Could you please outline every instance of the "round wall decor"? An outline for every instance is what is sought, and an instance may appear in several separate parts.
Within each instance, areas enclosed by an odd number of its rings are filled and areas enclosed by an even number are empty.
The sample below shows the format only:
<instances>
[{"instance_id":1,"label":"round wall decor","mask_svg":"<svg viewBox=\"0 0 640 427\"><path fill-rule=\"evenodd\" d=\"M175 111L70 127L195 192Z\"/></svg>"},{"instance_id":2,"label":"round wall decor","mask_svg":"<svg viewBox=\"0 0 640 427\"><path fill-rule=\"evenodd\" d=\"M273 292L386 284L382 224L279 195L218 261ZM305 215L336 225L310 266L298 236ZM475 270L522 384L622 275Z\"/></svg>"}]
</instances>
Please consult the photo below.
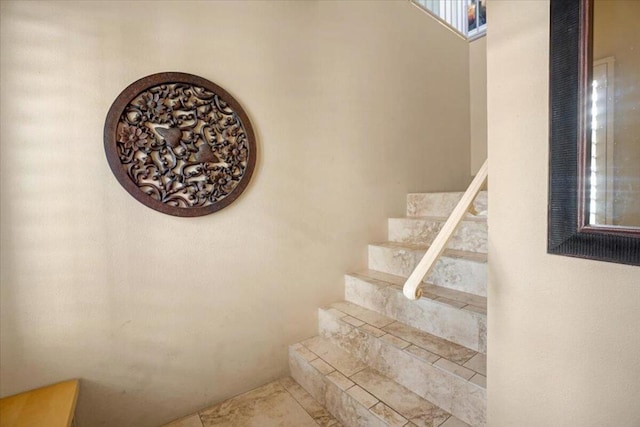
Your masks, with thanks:
<instances>
[{"instance_id":1,"label":"round wall decor","mask_svg":"<svg viewBox=\"0 0 640 427\"><path fill-rule=\"evenodd\" d=\"M255 166L257 152L254 133L246 113L232 96L218 85L195 75L173 72L166 72L147 76L131 84L116 98L107 115L104 130L104 146L110 167L119 182L132 196L145 205L166 214L189 217L209 214L228 206L243 192L249 182Z\"/></svg>"}]
</instances>

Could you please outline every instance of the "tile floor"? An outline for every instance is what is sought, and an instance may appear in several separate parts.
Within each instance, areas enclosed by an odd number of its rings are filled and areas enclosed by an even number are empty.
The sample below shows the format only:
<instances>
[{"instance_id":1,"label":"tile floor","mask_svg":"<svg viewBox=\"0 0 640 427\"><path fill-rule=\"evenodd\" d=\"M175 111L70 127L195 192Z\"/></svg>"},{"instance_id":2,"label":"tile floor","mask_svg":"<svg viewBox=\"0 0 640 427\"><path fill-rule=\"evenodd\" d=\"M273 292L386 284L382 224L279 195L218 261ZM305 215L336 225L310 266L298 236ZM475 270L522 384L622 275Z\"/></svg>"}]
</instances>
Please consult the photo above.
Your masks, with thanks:
<instances>
[{"instance_id":1,"label":"tile floor","mask_svg":"<svg viewBox=\"0 0 640 427\"><path fill-rule=\"evenodd\" d=\"M299 385L292 378L288 377L270 383L209 408L167 424L163 427L293 427L337 427L341 426L326 409L319 404Z\"/></svg>"}]
</instances>

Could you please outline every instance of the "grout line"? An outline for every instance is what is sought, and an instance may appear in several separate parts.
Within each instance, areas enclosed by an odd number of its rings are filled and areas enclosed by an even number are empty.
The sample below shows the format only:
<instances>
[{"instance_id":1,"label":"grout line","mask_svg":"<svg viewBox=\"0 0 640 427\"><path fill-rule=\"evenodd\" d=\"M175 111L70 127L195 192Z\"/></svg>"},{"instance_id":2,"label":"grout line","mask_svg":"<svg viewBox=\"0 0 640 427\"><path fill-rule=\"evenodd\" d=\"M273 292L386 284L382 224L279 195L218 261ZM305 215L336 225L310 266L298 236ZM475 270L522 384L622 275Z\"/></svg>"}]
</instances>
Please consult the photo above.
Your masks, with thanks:
<instances>
[{"instance_id":1,"label":"grout line","mask_svg":"<svg viewBox=\"0 0 640 427\"><path fill-rule=\"evenodd\" d=\"M401 412L397 409L390 403L366 388L363 384L357 383L355 384L359 386L380 401L403 417L407 419L407 421L411 421L411 417L408 416ZM376 373L386 378L390 381L395 383L402 388L407 392L416 396L421 400L425 401L438 408L444 411L441 407L417 394L398 383L394 380L381 374L381 373L374 369L371 369Z\"/></svg>"},{"instance_id":2,"label":"grout line","mask_svg":"<svg viewBox=\"0 0 640 427\"><path fill-rule=\"evenodd\" d=\"M430 335L437 340L445 341L446 344L454 348L459 347L472 351L474 354L466 360L462 364L455 362L448 357L442 355L431 349L425 348L420 344L408 339L403 338L385 329L389 326L395 323L402 324L402 322L394 321L382 328L377 328L383 332L405 342L408 342L410 345L402 348L396 346L393 346L405 352L411 344L440 358L433 362L428 361L418 357L420 359L428 363L433 364L442 358L465 368L473 370L462 365L467 362L476 356L479 352L436 336L420 330L416 328L419 332ZM365 329L361 331L371 335L376 339L381 340L382 336L377 336L366 331ZM343 322L355 329L361 330L360 328L365 325L357 327L347 322ZM383 340L386 344L393 345L387 341ZM417 357L408 352L411 356ZM371 326L375 328L375 326L368 324ZM337 320L343 320L341 318Z\"/></svg>"},{"instance_id":3,"label":"grout line","mask_svg":"<svg viewBox=\"0 0 640 427\"><path fill-rule=\"evenodd\" d=\"M447 290L444 295L427 290L423 294L422 298L423 298L452 306L452 307L461 309L467 306L472 306L481 309L486 309L485 307L476 305L463 295L458 299L458 293L474 295L481 298L486 298L484 296L448 288L431 284ZM364 281L372 285L381 285L375 282L384 282L385 287L402 288L402 284L397 284L368 276L358 273L350 273L351 276ZM438 301L439 298L455 301L457 303L465 305L463 307L459 307L449 304L445 301ZM472 311L471 309L466 311Z\"/></svg>"},{"instance_id":4,"label":"grout line","mask_svg":"<svg viewBox=\"0 0 640 427\"><path fill-rule=\"evenodd\" d=\"M334 369L334 371L332 371L326 374L324 374L312 365L311 366L311 362L307 361L306 362L319 373L324 377L326 377L330 374L334 372L337 372L341 374L347 378L350 379L350 377L360 372L368 367L367 365L360 361L364 366L364 367L355 372L349 376L347 376L344 372L340 371L337 367L330 363L326 360L320 356L316 357ZM347 353L349 353L347 351L336 345L337 348ZM358 359L354 356L351 356L355 359Z\"/></svg>"},{"instance_id":5,"label":"grout line","mask_svg":"<svg viewBox=\"0 0 640 427\"><path fill-rule=\"evenodd\" d=\"M366 366L348 377L344 376L351 380L353 384L349 387L345 389L339 389L340 392L346 394L358 405L364 408L375 416L379 418L377 414L371 411L371 407L367 407L366 405L359 401L352 395L347 392L356 387L360 388L388 407L408 421L412 420L411 416L406 415L388 401L376 393L369 389L363 384L352 379L352 377L366 369L370 369L379 375L384 376L383 374L372 368ZM450 413L434 403L417 394L390 378L386 377L390 381L394 382L407 393L417 396L421 401L425 401L447 413ZM325 375L319 372L325 378L329 375ZM445 420L445 421L449 419L451 415L449 415Z\"/></svg>"},{"instance_id":6,"label":"grout line","mask_svg":"<svg viewBox=\"0 0 640 427\"><path fill-rule=\"evenodd\" d=\"M312 416L312 415L296 397L295 395L291 393L288 389L281 384L285 390L304 412L317 423L316 419ZM310 398L321 406L315 399L314 397L309 394ZM301 386L300 386L303 391L308 394L308 392ZM329 413L328 409L326 413ZM297 382L295 384L299 385ZM327 409L323 407L325 410ZM333 416L332 413L331 416Z\"/></svg>"}]
</instances>

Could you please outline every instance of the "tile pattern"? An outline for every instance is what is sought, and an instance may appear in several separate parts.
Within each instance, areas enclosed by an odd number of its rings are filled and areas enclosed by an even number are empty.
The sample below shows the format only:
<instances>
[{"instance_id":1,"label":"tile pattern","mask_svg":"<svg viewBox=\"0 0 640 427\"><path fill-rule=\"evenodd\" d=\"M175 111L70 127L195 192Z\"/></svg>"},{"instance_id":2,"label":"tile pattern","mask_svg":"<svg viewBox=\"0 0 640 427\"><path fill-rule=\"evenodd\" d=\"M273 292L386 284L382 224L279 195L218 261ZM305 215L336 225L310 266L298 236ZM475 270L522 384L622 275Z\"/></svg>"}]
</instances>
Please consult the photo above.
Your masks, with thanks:
<instances>
[{"instance_id":1,"label":"tile pattern","mask_svg":"<svg viewBox=\"0 0 640 427\"><path fill-rule=\"evenodd\" d=\"M486 355L478 353L472 358L464 364L464 366L477 372L485 376L487 374L486 370L487 360Z\"/></svg>"},{"instance_id":2,"label":"tile pattern","mask_svg":"<svg viewBox=\"0 0 640 427\"><path fill-rule=\"evenodd\" d=\"M411 327L399 322L394 322L383 329L388 332L430 352L462 365L468 361L478 353L458 344L448 341L436 336Z\"/></svg>"},{"instance_id":3,"label":"tile pattern","mask_svg":"<svg viewBox=\"0 0 640 427\"><path fill-rule=\"evenodd\" d=\"M405 418L419 425L439 425L449 417L449 414L435 405L421 398L395 382L371 369L366 369L351 377L357 384L375 394L382 401L392 409Z\"/></svg>"},{"instance_id":4,"label":"tile pattern","mask_svg":"<svg viewBox=\"0 0 640 427\"><path fill-rule=\"evenodd\" d=\"M450 371L456 375L468 380L475 375L475 372L448 360L443 358L441 358L434 363L434 366L442 367L442 369Z\"/></svg>"},{"instance_id":5,"label":"tile pattern","mask_svg":"<svg viewBox=\"0 0 640 427\"><path fill-rule=\"evenodd\" d=\"M222 403L199 413L204 427L223 426L250 426L283 425L311 427L317 425L313 419L284 388L279 382L272 382L262 387Z\"/></svg>"},{"instance_id":6,"label":"tile pattern","mask_svg":"<svg viewBox=\"0 0 640 427\"><path fill-rule=\"evenodd\" d=\"M486 389L486 376L483 375L478 373L479 374L475 374L469 381L480 386L481 387Z\"/></svg>"},{"instance_id":7,"label":"tile pattern","mask_svg":"<svg viewBox=\"0 0 640 427\"><path fill-rule=\"evenodd\" d=\"M355 385L345 391L361 404L367 408L371 408L379 402L376 398L358 385Z\"/></svg>"},{"instance_id":8,"label":"tile pattern","mask_svg":"<svg viewBox=\"0 0 640 427\"><path fill-rule=\"evenodd\" d=\"M472 359L477 353L405 325L400 326L395 322L383 328L394 333L402 333L403 338L395 337L412 343L408 347L400 348L377 336L368 332L364 326L356 327L342 321L339 316L321 309L319 313L319 324L320 334L334 344L347 352L353 357L424 399L429 401L446 411L475 426L484 426L486 414L486 389L475 381L469 381L477 372L461 365ZM456 363L431 351L436 351L455 359ZM348 379L357 383L358 372ZM366 389L371 393L382 400L373 390ZM427 346L430 350L419 346Z\"/></svg>"},{"instance_id":9,"label":"tile pattern","mask_svg":"<svg viewBox=\"0 0 640 427\"><path fill-rule=\"evenodd\" d=\"M366 427L391 426L439 426L448 419L453 418L449 413L371 368L364 368L348 377L340 377L338 381L334 378L337 371L325 376L320 370L315 370L301 353L299 347L290 346L290 368L295 379L302 384L306 382L312 385L309 391L316 401L325 403L327 410L345 425ZM307 342L323 350L325 354L341 354L339 349L331 351L326 346L334 345L327 340L319 339ZM340 363L356 364L358 359L345 352ZM336 319L341 319L336 314L325 310L324 313ZM306 375L304 379L297 379L298 374ZM317 346L320 341L325 343L323 347ZM353 325L340 321L344 324L356 329ZM352 359L350 363L343 359Z\"/></svg>"},{"instance_id":10,"label":"tile pattern","mask_svg":"<svg viewBox=\"0 0 640 427\"><path fill-rule=\"evenodd\" d=\"M342 390L346 390L352 387L355 384L345 376L337 371L335 371L327 375L327 380L328 379L336 385Z\"/></svg>"},{"instance_id":11,"label":"tile pattern","mask_svg":"<svg viewBox=\"0 0 640 427\"><path fill-rule=\"evenodd\" d=\"M408 218L390 218L388 221L388 237L389 241L393 242L414 244L427 246L431 244L443 226L447 218L445 217L412 217ZM447 244L447 248L467 251L487 253L487 239L488 235L486 218L472 218L463 221L453 235Z\"/></svg>"},{"instance_id":12,"label":"tile pattern","mask_svg":"<svg viewBox=\"0 0 640 427\"><path fill-rule=\"evenodd\" d=\"M326 427L340 427L341 425L335 418L294 380L290 377L286 377L280 380L281 384L293 397L314 420L319 426Z\"/></svg>"},{"instance_id":13,"label":"tile pattern","mask_svg":"<svg viewBox=\"0 0 640 427\"><path fill-rule=\"evenodd\" d=\"M400 427L404 426L407 422L407 420L388 406L381 402L380 402L371 408L371 412L378 416L384 423L390 427Z\"/></svg>"},{"instance_id":14,"label":"tile pattern","mask_svg":"<svg viewBox=\"0 0 640 427\"><path fill-rule=\"evenodd\" d=\"M486 254L454 250L449 249L437 260L431 273L425 280L425 282L459 291L466 292L486 297L487 281L487 258ZM427 247L423 245L417 245L405 243L387 242L382 242L368 245L368 264L370 269L407 278L411 274L426 252Z\"/></svg>"},{"instance_id":15,"label":"tile pattern","mask_svg":"<svg viewBox=\"0 0 640 427\"><path fill-rule=\"evenodd\" d=\"M357 359L369 365L370 358L360 357L361 353L368 350L372 347L378 348L382 345L392 346L428 363L434 364L454 373L460 372L459 376L468 379L477 374L486 376L486 355L431 334L399 322L393 322L383 328L385 334L381 336L370 331L370 325L366 324L356 327L344 321L344 317L336 315L334 311L319 309L318 317L320 335L326 339L315 337L311 340L322 340L323 344L331 347L333 343L347 352L343 357L351 357L355 355ZM376 340L383 344L371 344Z\"/></svg>"},{"instance_id":16,"label":"tile pattern","mask_svg":"<svg viewBox=\"0 0 640 427\"><path fill-rule=\"evenodd\" d=\"M486 329L487 315L477 311L486 310L486 298L435 286L427 287L428 291L424 292L422 298L416 301L410 301L402 293L401 287L404 283L404 278L368 270L362 273L353 273L345 276L345 298L350 302L382 314L389 318L456 343L476 351L486 353ZM459 305L451 305L448 300L455 300ZM460 304L465 304L460 309Z\"/></svg>"},{"instance_id":17,"label":"tile pattern","mask_svg":"<svg viewBox=\"0 0 640 427\"><path fill-rule=\"evenodd\" d=\"M212 407L165 425L164 427L257 427L270 426L293 427L341 427L340 423L321 405L297 383L290 377L286 377L220 403ZM299 353L301 358L306 359Z\"/></svg>"},{"instance_id":18,"label":"tile pattern","mask_svg":"<svg viewBox=\"0 0 640 427\"><path fill-rule=\"evenodd\" d=\"M456 290L428 283L422 284L423 298L429 299L454 306L458 308L464 308L473 311L484 310L486 314L487 298L483 296ZM374 270L363 270L352 274L365 280L382 285L394 287L401 291L407 278Z\"/></svg>"},{"instance_id":19,"label":"tile pattern","mask_svg":"<svg viewBox=\"0 0 640 427\"><path fill-rule=\"evenodd\" d=\"M365 368L367 366L360 361L352 357L346 352L333 345L327 340L319 336L317 336L301 342L302 344L314 353L320 358L325 361L334 368L347 377L349 377L355 373Z\"/></svg>"}]
</instances>

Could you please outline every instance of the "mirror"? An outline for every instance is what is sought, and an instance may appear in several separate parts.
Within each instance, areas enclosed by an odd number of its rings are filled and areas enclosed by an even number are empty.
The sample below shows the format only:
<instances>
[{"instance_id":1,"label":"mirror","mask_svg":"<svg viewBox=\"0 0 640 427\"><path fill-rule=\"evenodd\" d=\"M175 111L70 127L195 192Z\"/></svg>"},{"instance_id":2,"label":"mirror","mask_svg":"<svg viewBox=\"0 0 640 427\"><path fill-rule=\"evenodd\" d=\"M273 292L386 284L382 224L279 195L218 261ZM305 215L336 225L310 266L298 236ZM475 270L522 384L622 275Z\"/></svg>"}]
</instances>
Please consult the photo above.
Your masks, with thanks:
<instances>
[{"instance_id":1,"label":"mirror","mask_svg":"<svg viewBox=\"0 0 640 427\"><path fill-rule=\"evenodd\" d=\"M595 226L640 227L640 28L637 24L640 13L640 1L625 1L595 0L593 4L591 90L589 106L590 136L590 157L588 161L589 176L585 207L588 211L587 224Z\"/></svg>"},{"instance_id":2,"label":"mirror","mask_svg":"<svg viewBox=\"0 0 640 427\"><path fill-rule=\"evenodd\" d=\"M640 82L640 30L635 22L640 14L640 1L580 0L551 0L550 45L550 115L548 235L548 253L640 265Z\"/></svg>"}]
</instances>

